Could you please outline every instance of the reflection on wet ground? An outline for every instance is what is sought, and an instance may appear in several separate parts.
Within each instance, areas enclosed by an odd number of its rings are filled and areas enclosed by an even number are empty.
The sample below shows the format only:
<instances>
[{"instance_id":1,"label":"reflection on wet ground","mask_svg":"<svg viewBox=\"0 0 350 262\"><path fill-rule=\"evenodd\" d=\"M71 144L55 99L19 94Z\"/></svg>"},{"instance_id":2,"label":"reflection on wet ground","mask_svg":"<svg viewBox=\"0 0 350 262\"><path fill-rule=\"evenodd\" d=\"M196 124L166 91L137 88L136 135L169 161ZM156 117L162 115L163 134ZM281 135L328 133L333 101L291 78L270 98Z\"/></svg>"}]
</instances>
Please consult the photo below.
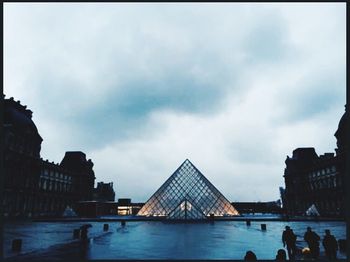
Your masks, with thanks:
<instances>
[{"instance_id":1,"label":"reflection on wet ground","mask_svg":"<svg viewBox=\"0 0 350 262\"><path fill-rule=\"evenodd\" d=\"M126 226L121 226L120 222L110 222L108 232L103 231L103 222L92 222L88 232L89 240L85 241L73 240L73 230L80 227L83 223L76 222L66 223L16 223L6 224L4 228L4 253L6 258L21 258L31 260L39 257L48 259L53 258L61 259L70 258L105 259L242 259L247 250L253 250L259 259L274 259L278 249L283 248L281 240L281 234L285 226L289 225L297 235L297 245L299 249L307 246L302 237L308 225L323 238L325 229L330 229L337 239L346 239L346 222L280 222L276 221L262 222L267 225L267 231L261 231L260 222L252 221L251 226L247 226L244 221L224 221L213 223L183 224L179 223L173 224L158 222L127 222ZM24 241L21 253L12 253L11 248L11 241L15 238L20 238ZM338 253L338 258L345 258L345 253ZM321 255L325 254L321 243Z\"/></svg>"}]
</instances>

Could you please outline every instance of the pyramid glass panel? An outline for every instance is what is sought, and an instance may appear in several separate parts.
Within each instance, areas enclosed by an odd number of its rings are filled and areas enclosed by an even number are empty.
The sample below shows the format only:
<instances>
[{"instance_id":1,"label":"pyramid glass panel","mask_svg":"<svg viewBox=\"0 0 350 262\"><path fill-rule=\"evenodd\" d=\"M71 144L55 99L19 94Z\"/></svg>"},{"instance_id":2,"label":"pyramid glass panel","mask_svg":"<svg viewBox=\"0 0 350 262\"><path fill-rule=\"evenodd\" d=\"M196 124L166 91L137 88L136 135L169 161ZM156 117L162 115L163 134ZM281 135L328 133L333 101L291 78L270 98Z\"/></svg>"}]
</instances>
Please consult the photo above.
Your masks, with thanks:
<instances>
[{"instance_id":1,"label":"pyramid glass panel","mask_svg":"<svg viewBox=\"0 0 350 262\"><path fill-rule=\"evenodd\" d=\"M214 214L214 216L232 216L239 215L238 211L233 207L230 203L187 158L183 163L165 182L151 197L140 210L137 215L144 216L165 216L171 219L202 219Z\"/></svg>"},{"instance_id":2,"label":"pyramid glass panel","mask_svg":"<svg viewBox=\"0 0 350 262\"><path fill-rule=\"evenodd\" d=\"M174 219L179 220L177 219L190 220L205 219L206 217L204 213L198 208L187 200L185 199L172 211L171 211L167 217L167 219Z\"/></svg>"}]
</instances>

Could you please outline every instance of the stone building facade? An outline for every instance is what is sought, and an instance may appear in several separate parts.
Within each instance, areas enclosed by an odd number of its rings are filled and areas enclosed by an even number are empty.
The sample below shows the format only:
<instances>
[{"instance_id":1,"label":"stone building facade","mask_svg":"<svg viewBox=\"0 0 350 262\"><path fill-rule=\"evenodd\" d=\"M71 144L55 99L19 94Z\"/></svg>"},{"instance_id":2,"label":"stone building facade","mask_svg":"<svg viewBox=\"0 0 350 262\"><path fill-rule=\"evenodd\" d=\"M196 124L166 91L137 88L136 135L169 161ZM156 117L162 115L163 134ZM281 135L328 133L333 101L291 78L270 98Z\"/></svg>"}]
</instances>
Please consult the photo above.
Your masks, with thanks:
<instances>
[{"instance_id":1,"label":"stone building facade","mask_svg":"<svg viewBox=\"0 0 350 262\"><path fill-rule=\"evenodd\" d=\"M32 119L32 112L25 106L21 105L20 101L16 101L12 98L6 100L3 96L4 119L3 134L4 134L3 141L4 148L3 153L4 160L3 193L2 201L3 207L3 213L5 217L24 217L57 216L61 215L67 206L73 206L77 201L84 200L92 200L93 195L95 175L94 174L92 161L86 159L86 155L82 152L76 151L66 153L60 164L51 162L44 160L40 157L41 144L43 140L40 135Z\"/></svg>"},{"instance_id":2,"label":"stone building facade","mask_svg":"<svg viewBox=\"0 0 350 262\"><path fill-rule=\"evenodd\" d=\"M328 153L318 156L314 148L298 148L293 151L292 157L288 156L285 162L286 166L284 174L285 184L285 189L283 195L283 205L288 215L305 215L305 213L313 204L321 216L332 217L345 217L345 189L346 161L348 149L348 140L349 136L348 129L348 112L347 108L340 121L335 135L337 142L336 154L332 153Z\"/></svg>"},{"instance_id":3,"label":"stone building facade","mask_svg":"<svg viewBox=\"0 0 350 262\"><path fill-rule=\"evenodd\" d=\"M99 201L115 201L115 193L113 187L113 182L107 183L102 182L98 182L97 185L97 186L94 190L94 200Z\"/></svg>"}]
</instances>

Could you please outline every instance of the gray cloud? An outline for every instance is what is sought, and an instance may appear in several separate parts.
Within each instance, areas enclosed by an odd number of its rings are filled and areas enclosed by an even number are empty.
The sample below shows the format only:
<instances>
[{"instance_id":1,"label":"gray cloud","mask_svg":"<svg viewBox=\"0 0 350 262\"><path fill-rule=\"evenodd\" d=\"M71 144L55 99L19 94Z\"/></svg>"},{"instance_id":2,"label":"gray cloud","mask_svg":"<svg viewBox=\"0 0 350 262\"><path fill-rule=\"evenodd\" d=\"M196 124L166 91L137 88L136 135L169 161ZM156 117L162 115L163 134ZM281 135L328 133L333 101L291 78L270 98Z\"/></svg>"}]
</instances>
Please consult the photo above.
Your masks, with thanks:
<instances>
[{"instance_id":1,"label":"gray cloud","mask_svg":"<svg viewBox=\"0 0 350 262\"><path fill-rule=\"evenodd\" d=\"M298 146L316 146L317 152L332 151L335 146L333 135L343 111L345 92L345 4L239 4L235 3L205 4L136 4L101 3L77 4L4 4L4 71L5 93L23 101L34 113L33 117L44 139L42 157L59 162L67 150L83 150L95 163L95 170L98 180L115 181L117 197L131 197L136 201L145 201L187 157L230 199L243 201L270 200L279 198L278 188L283 182L284 157Z\"/></svg>"},{"instance_id":2,"label":"gray cloud","mask_svg":"<svg viewBox=\"0 0 350 262\"><path fill-rule=\"evenodd\" d=\"M293 46L289 44L288 40L289 36L289 31L286 23L280 15L275 13L266 14L259 17L253 27L250 31L247 37L244 42L245 49L248 56L247 59L250 64L262 63L266 62L269 63L280 62L289 56L290 56L293 51Z\"/></svg>"},{"instance_id":3,"label":"gray cloud","mask_svg":"<svg viewBox=\"0 0 350 262\"><path fill-rule=\"evenodd\" d=\"M335 107L341 107L341 103L345 103L345 89L343 88L345 85L345 74L338 72L320 72L316 75L311 74L296 82L295 88L280 92L279 98L276 102L284 105L282 114L275 121L287 123L285 122L303 121L314 118L325 113L326 112Z\"/></svg>"}]
</instances>

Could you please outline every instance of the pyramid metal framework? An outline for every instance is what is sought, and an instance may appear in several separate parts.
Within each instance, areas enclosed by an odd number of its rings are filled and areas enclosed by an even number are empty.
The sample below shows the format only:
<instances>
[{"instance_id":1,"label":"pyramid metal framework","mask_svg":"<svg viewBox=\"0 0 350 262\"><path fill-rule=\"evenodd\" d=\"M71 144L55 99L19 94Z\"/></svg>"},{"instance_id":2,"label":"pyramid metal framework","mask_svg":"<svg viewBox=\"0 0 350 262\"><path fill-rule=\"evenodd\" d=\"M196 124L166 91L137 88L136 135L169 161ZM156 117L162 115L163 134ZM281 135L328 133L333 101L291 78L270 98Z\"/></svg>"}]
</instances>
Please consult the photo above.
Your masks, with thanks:
<instances>
[{"instance_id":1,"label":"pyramid metal framework","mask_svg":"<svg viewBox=\"0 0 350 262\"><path fill-rule=\"evenodd\" d=\"M140 216L162 216L171 219L204 219L213 214L215 216L232 216L239 215L238 211L230 203L209 181L187 158L181 165L149 199L140 210L137 215Z\"/></svg>"}]
</instances>

